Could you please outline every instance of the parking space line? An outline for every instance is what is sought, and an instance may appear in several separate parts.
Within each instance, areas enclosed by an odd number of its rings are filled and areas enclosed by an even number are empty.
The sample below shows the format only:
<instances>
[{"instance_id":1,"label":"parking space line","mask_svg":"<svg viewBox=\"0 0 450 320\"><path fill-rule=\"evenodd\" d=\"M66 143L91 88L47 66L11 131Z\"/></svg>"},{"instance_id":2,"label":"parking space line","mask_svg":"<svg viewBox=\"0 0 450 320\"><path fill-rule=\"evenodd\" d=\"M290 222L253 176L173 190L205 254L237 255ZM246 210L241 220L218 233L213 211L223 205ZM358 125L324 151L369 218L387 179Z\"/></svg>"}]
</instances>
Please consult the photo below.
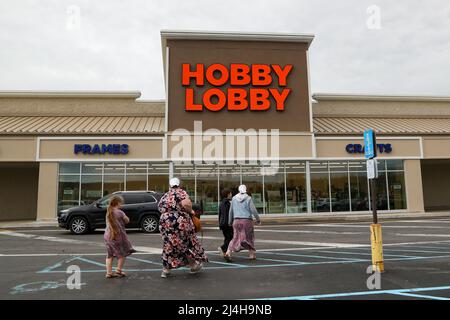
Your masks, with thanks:
<instances>
[{"instance_id":1,"label":"parking space line","mask_svg":"<svg viewBox=\"0 0 450 320\"><path fill-rule=\"evenodd\" d=\"M450 286L443 286L441 287L415 288L411 289L405 289L383 290L366 291L356 292L338 293L313 295L297 296L283 297L255 299L253 300L311 300L331 298L351 297L360 296L374 295L389 294L408 293L419 292L436 291L445 290L450 290Z\"/></svg>"},{"instance_id":2,"label":"parking space line","mask_svg":"<svg viewBox=\"0 0 450 320\"><path fill-rule=\"evenodd\" d=\"M103 267L107 267L106 266L104 263L100 263L96 261L88 259L81 257L77 257L77 260L79 260L89 263L99 266Z\"/></svg>"},{"instance_id":3,"label":"parking space line","mask_svg":"<svg viewBox=\"0 0 450 320\"><path fill-rule=\"evenodd\" d=\"M404 296L409 297L413 297L426 299L437 300L450 300L450 298L441 297L426 295L415 294L411 293L401 292L395 292L390 294Z\"/></svg>"},{"instance_id":4,"label":"parking space line","mask_svg":"<svg viewBox=\"0 0 450 320\"><path fill-rule=\"evenodd\" d=\"M324 251L322 250L321 252L329 253L333 254L337 254L358 255L364 255L371 256L371 253L359 252L353 252L335 251ZM387 254L383 253L384 256L400 257L409 258L416 257L417 259L417 256L409 256L403 255Z\"/></svg>"},{"instance_id":5,"label":"parking space line","mask_svg":"<svg viewBox=\"0 0 450 320\"><path fill-rule=\"evenodd\" d=\"M396 236L411 237L440 237L449 238L450 236L449 234L416 234L398 233L393 234Z\"/></svg>"},{"instance_id":6,"label":"parking space line","mask_svg":"<svg viewBox=\"0 0 450 320\"><path fill-rule=\"evenodd\" d=\"M239 268L246 267L246 265L238 264L230 262L222 262L211 260L209 260L209 263L213 263L223 265L235 266Z\"/></svg>"},{"instance_id":7,"label":"parking space line","mask_svg":"<svg viewBox=\"0 0 450 320\"><path fill-rule=\"evenodd\" d=\"M297 261L287 260L271 259L267 258L262 258L258 257L257 260L265 261L282 262L289 263L293 263L297 264L301 262ZM214 253L211 255L219 255L215 253ZM249 261L253 261L255 260L251 260ZM228 262L227 264L229 264ZM246 264L245 266L247 266Z\"/></svg>"},{"instance_id":8,"label":"parking space line","mask_svg":"<svg viewBox=\"0 0 450 320\"><path fill-rule=\"evenodd\" d=\"M364 234L366 233L360 232L349 232L329 231L323 231L303 230L283 230L263 229L255 229L255 232L264 232L285 233L295 233L316 234L325 234L346 235L359 235Z\"/></svg>"},{"instance_id":9,"label":"parking space line","mask_svg":"<svg viewBox=\"0 0 450 320\"><path fill-rule=\"evenodd\" d=\"M448 226L422 226L400 225L387 225L383 224L383 229L388 228L395 228L416 229L450 229L450 227ZM369 225L360 225L352 224L354 225L346 224L337 224L333 225L327 224L316 224L314 225L305 225L308 226L320 227L335 228L362 228L369 229Z\"/></svg>"},{"instance_id":10,"label":"parking space line","mask_svg":"<svg viewBox=\"0 0 450 320\"><path fill-rule=\"evenodd\" d=\"M150 264L159 265L161 266L162 264L161 262L159 263L154 262L149 260L136 258L134 257L128 256L127 259L134 260L134 261L138 261Z\"/></svg>"},{"instance_id":11,"label":"parking space line","mask_svg":"<svg viewBox=\"0 0 450 320\"><path fill-rule=\"evenodd\" d=\"M348 258L340 257L322 256L314 255L296 254L282 253L278 253L268 252L270 253L263 252L263 254L281 255L285 256L304 257L310 258L327 259L333 259L349 261L361 261L360 259Z\"/></svg>"},{"instance_id":12,"label":"parking space line","mask_svg":"<svg viewBox=\"0 0 450 320\"><path fill-rule=\"evenodd\" d=\"M436 251L424 250L418 249L420 250L406 249L398 249L388 248L383 251L388 251L405 252L410 252L427 253L433 253L441 255L442 254L450 254L450 252L446 251Z\"/></svg>"}]
</instances>

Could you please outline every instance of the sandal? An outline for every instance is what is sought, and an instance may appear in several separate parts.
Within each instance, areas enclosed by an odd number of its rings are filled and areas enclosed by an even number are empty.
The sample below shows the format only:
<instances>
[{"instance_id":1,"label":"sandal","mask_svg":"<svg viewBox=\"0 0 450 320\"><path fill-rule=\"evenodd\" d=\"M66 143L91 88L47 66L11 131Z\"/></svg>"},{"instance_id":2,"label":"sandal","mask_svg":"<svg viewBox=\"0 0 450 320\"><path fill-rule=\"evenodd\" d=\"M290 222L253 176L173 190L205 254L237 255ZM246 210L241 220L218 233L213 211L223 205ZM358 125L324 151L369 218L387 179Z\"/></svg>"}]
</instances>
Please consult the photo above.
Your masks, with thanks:
<instances>
[{"instance_id":1,"label":"sandal","mask_svg":"<svg viewBox=\"0 0 450 320\"><path fill-rule=\"evenodd\" d=\"M106 275L106 279L109 279L118 277L116 274L112 273L107 273Z\"/></svg>"},{"instance_id":2,"label":"sandal","mask_svg":"<svg viewBox=\"0 0 450 320\"><path fill-rule=\"evenodd\" d=\"M117 269L116 271L116 275L121 278L124 277L125 277L128 275L121 270Z\"/></svg>"}]
</instances>

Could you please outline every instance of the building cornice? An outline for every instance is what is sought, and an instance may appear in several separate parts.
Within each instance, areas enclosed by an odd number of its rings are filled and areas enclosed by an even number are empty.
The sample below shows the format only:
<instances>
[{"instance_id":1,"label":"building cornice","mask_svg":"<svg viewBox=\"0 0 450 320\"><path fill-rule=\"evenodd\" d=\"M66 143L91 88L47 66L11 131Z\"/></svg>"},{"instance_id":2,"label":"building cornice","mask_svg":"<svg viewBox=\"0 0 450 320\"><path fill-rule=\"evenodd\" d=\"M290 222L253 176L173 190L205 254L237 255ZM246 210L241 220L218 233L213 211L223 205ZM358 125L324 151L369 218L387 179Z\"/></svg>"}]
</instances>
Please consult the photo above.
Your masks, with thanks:
<instances>
[{"instance_id":1,"label":"building cornice","mask_svg":"<svg viewBox=\"0 0 450 320\"><path fill-rule=\"evenodd\" d=\"M398 95L384 95L362 94L345 94L323 93L316 93L312 95L313 99L317 101L378 101L413 102L450 102L450 96L425 96L427 95L420 96Z\"/></svg>"},{"instance_id":2,"label":"building cornice","mask_svg":"<svg viewBox=\"0 0 450 320\"><path fill-rule=\"evenodd\" d=\"M139 98L141 95L141 91L0 91L0 98L108 98L135 99Z\"/></svg>"}]
</instances>

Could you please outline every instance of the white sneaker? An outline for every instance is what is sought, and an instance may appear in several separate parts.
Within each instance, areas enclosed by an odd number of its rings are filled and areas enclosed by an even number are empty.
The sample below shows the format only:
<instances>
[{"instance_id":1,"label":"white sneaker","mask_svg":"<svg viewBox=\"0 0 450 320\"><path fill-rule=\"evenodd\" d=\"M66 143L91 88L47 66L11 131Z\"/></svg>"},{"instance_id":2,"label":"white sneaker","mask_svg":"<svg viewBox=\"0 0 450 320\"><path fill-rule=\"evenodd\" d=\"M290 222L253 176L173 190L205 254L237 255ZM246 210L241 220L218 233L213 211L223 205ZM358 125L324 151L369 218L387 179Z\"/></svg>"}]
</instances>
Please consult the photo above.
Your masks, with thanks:
<instances>
[{"instance_id":1,"label":"white sneaker","mask_svg":"<svg viewBox=\"0 0 450 320\"><path fill-rule=\"evenodd\" d=\"M222 258L225 254L219 245L218 250L220 255Z\"/></svg>"},{"instance_id":2,"label":"white sneaker","mask_svg":"<svg viewBox=\"0 0 450 320\"><path fill-rule=\"evenodd\" d=\"M163 270L161 276L161 278L166 278L170 275L170 271L168 272Z\"/></svg>"},{"instance_id":3,"label":"white sneaker","mask_svg":"<svg viewBox=\"0 0 450 320\"><path fill-rule=\"evenodd\" d=\"M191 273L193 274L197 273L202 269L203 265L203 263L199 262L198 261L192 269L191 267Z\"/></svg>"}]
</instances>

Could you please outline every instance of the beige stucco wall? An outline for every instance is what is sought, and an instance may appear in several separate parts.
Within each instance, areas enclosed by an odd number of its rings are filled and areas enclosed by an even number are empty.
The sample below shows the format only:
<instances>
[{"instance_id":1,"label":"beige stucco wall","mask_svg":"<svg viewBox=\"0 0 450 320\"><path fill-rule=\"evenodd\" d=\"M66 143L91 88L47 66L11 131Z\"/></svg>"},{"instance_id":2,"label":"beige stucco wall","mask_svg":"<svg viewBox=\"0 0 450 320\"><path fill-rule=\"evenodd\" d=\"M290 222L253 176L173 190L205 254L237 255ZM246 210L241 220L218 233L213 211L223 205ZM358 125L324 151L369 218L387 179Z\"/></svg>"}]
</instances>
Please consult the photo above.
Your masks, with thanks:
<instances>
[{"instance_id":1,"label":"beige stucco wall","mask_svg":"<svg viewBox=\"0 0 450 320\"><path fill-rule=\"evenodd\" d=\"M450 117L450 101L381 101L359 100L321 100L313 104L313 115L316 117L327 116L348 117L400 117L404 116L411 117Z\"/></svg>"},{"instance_id":2,"label":"beige stucco wall","mask_svg":"<svg viewBox=\"0 0 450 320\"><path fill-rule=\"evenodd\" d=\"M255 135L247 135L221 136L204 134L198 137L191 135L180 135L172 133L167 136L167 158L173 160L183 158L191 159L191 158L208 160L212 159L217 160L238 158L239 160L246 159L294 158L299 159L309 158L313 157L313 147L311 135L286 135L259 137ZM195 152L196 148L200 152ZM239 146L245 146L238 149Z\"/></svg>"},{"instance_id":3,"label":"beige stucco wall","mask_svg":"<svg viewBox=\"0 0 450 320\"><path fill-rule=\"evenodd\" d=\"M36 138L18 137L0 137L0 162L19 161L25 162L32 161L36 160Z\"/></svg>"},{"instance_id":4,"label":"beige stucco wall","mask_svg":"<svg viewBox=\"0 0 450 320\"><path fill-rule=\"evenodd\" d=\"M364 154L357 153L357 154L348 153L345 147L349 144L359 144L364 145L364 142L362 138L355 138L353 139L316 139L316 153L318 158L345 158L364 159ZM421 156L420 139L413 139L409 140L401 139L387 139L377 138L377 144L391 144L393 149L391 153L378 153L378 158L384 158L415 157L419 158Z\"/></svg>"},{"instance_id":5,"label":"beige stucco wall","mask_svg":"<svg viewBox=\"0 0 450 320\"><path fill-rule=\"evenodd\" d=\"M424 212L424 200L422 184L422 180L421 165L420 160L404 160L405 177L405 181L407 201L407 207L409 212Z\"/></svg>"},{"instance_id":6,"label":"beige stucco wall","mask_svg":"<svg viewBox=\"0 0 450 320\"><path fill-rule=\"evenodd\" d=\"M58 163L54 162L48 162L46 163L40 163L39 168L38 198L37 205L37 220L48 219L52 219L56 217L57 206L58 176Z\"/></svg>"},{"instance_id":7,"label":"beige stucco wall","mask_svg":"<svg viewBox=\"0 0 450 320\"><path fill-rule=\"evenodd\" d=\"M165 110L165 101L136 101L132 98L93 98L77 97L73 98L61 97L44 98L28 97L17 98L0 96L0 114L4 116L21 116L32 115L47 116L45 115L62 116L98 116L102 115L111 116L117 116L121 115L130 116L143 116L157 114L163 114Z\"/></svg>"},{"instance_id":8,"label":"beige stucco wall","mask_svg":"<svg viewBox=\"0 0 450 320\"><path fill-rule=\"evenodd\" d=\"M94 139L84 139L80 138L76 139L41 139L39 147L39 160L44 161L52 161L65 159L66 160L88 161L93 160L106 160L110 161L119 160L160 160L163 156L163 139L116 139L99 137ZM92 145L97 144L129 144L129 153L116 155L112 154L95 155L81 154L83 153L74 154L74 144L88 144Z\"/></svg>"},{"instance_id":9,"label":"beige stucco wall","mask_svg":"<svg viewBox=\"0 0 450 320\"><path fill-rule=\"evenodd\" d=\"M450 158L450 137L424 137L423 139L424 159L446 159Z\"/></svg>"}]
</instances>

